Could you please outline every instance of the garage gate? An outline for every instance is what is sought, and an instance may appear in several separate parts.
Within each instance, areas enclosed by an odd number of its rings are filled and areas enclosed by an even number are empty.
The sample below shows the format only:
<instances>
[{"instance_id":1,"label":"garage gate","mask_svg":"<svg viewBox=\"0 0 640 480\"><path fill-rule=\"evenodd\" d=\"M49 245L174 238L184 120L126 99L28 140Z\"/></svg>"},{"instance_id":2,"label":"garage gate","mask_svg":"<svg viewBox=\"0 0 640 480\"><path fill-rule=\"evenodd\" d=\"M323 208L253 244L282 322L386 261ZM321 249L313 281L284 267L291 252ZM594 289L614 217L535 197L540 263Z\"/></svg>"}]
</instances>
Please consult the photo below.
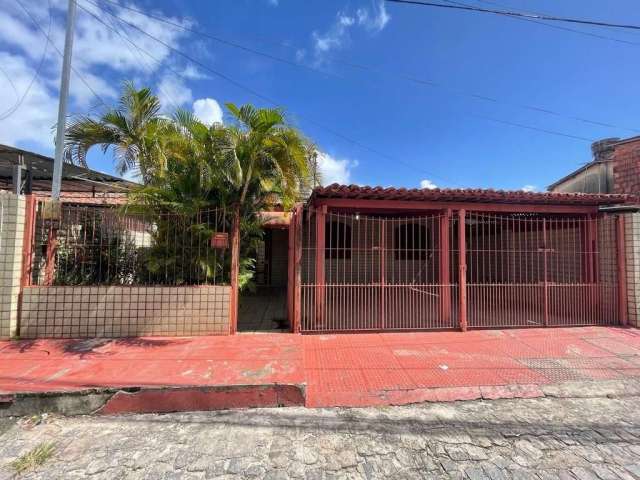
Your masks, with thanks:
<instances>
[{"instance_id":1,"label":"garage gate","mask_svg":"<svg viewBox=\"0 0 640 480\"><path fill-rule=\"evenodd\" d=\"M300 292L300 328L301 332L412 330L597 325L615 325L620 323L618 279L621 257L618 236L623 235L620 221L616 215L561 215L530 213L493 213L448 210L422 214L397 216L351 212L329 212L319 215L311 209L305 212L301 221L302 250Z\"/></svg>"}]
</instances>

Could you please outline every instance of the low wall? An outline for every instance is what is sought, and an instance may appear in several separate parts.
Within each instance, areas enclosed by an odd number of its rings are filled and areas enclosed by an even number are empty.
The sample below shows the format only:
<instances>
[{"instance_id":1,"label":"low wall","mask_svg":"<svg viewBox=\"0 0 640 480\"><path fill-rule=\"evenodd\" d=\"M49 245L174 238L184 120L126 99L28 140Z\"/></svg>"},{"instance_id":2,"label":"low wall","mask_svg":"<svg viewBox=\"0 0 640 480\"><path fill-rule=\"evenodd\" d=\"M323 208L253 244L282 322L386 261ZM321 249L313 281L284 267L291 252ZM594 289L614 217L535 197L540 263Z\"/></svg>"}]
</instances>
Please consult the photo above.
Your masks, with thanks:
<instances>
[{"instance_id":1,"label":"low wall","mask_svg":"<svg viewBox=\"0 0 640 480\"><path fill-rule=\"evenodd\" d=\"M20 287L24 224L25 204L24 198L5 191L0 191L0 339L7 339L16 335L18 320L18 311Z\"/></svg>"},{"instance_id":2,"label":"low wall","mask_svg":"<svg viewBox=\"0 0 640 480\"><path fill-rule=\"evenodd\" d=\"M23 290L19 331L20 338L65 338L153 336L183 336L229 334L230 286L153 287L105 286L56 286L52 287L28 287Z\"/></svg>"},{"instance_id":3,"label":"low wall","mask_svg":"<svg viewBox=\"0 0 640 480\"><path fill-rule=\"evenodd\" d=\"M636 327L640 327L640 213L625 214L625 246L626 262L627 284L628 308L628 314L629 324Z\"/></svg>"}]
</instances>

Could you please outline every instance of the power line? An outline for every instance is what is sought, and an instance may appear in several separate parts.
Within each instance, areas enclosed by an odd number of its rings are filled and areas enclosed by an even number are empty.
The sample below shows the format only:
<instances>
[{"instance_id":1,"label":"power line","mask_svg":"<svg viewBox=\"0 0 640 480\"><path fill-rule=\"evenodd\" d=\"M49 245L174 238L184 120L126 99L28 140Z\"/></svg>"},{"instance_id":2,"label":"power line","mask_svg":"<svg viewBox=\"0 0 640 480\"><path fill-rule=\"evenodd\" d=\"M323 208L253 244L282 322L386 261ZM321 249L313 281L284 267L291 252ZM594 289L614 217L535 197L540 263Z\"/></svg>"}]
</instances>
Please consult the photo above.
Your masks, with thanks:
<instances>
[{"instance_id":1,"label":"power line","mask_svg":"<svg viewBox=\"0 0 640 480\"><path fill-rule=\"evenodd\" d=\"M112 0L100 0L102 1L147 17L193 34L199 35L224 45L267 58L271 60L327 76L331 76L339 78L344 78L334 73L326 71L303 63L293 61L264 52L260 51L239 43L199 30L194 29L160 16L137 9L128 5L122 4ZM99 8L103 8L93 2L91 2Z\"/></svg>"},{"instance_id":2,"label":"power line","mask_svg":"<svg viewBox=\"0 0 640 480\"><path fill-rule=\"evenodd\" d=\"M152 69L144 59L142 53L148 56L161 67L163 62L145 50L141 48L133 42L124 28L120 29L116 23L114 18L111 18L110 25L108 24L94 13L80 4L78 3L78 7L94 18L106 28L114 33L125 42L125 45L132 54L136 54L129 45L130 44L136 49L138 57L149 74L153 73ZM158 86L159 90L165 95L175 109L180 107L176 101L160 86ZM174 71L171 67L167 66L170 71L176 75L183 77L178 72Z\"/></svg>"},{"instance_id":3,"label":"power line","mask_svg":"<svg viewBox=\"0 0 640 480\"><path fill-rule=\"evenodd\" d=\"M43 33L49 42L58 54L62 57L65 55L61 52L58 48L53 41L50 36L41 26L28 9L24 6L20 0L15 0L23 10L29 17L34 25ZM76 68L71 65L71 69L73 72L82 82L93 95L102 105L106 107L108 106L104 100L99 96L91 86L80 73Z\"/></svg>"},{"instance_id":4,"label":"power line","mask_svg":"<svg viewBox=\"0 0 640 480\"><path fill-rule=\"evenodd\" d=\"M252 89L247 87L216 70L150 34L139 27L102 8L92 0L85 0L123 23L151 38L165 47L205 70L229 82L235 86L271 104L276 106L281 103ZM402 164L412 169L419 171L436 179L441 179L451 183L448 179L434 175L430 172L425 171L370 147L364 144L326 126L308 117L300 115L300 117L337 137L388 160L397 163ZM539 132L587 142L592 142L594 139L568 134L547 129L540 128L478 115L472 114L472 116L494 122Z\"/></svg>"},{"instance_id":5,"label":"power line","mask_svg":"<svg viewBox=\"0 0 640 480\"><path fill-rule=\"evenodd\" d=\"M4 120L9 117L18 110L28 95L35 82L40 75L48 49L49 44L50 42L49 37L51 33L52 25L52 11L51 0L48 0L48 14L49 20L47 36L43 52L35 72L30 82L22 95L18 97L15 104L0 115L0 121ZM17 90L13 82L7 74L7 78L16 92L17 95Z\"/></svg>"},{"instance_id":6,"label":"power line","mask_svg":"<svg viewBox=\"0 0 640 480\"><path fill-rule=\"evenodd\" d=\"M552 135L566 137L578 140L589 142L595 142L597 139L579 136L570 134L566 134L538 127L531 126L515 122L498 119L482 115L470 114L473 116L486 120L493 122L502 124L521 128L544 133Z\"/></svg>"},{"instance_id":7,"label":"power line","mask_svg":"<svg viewBox=\"0 0 640 480\"><path fill-rule=\"evenodd\" d=\"M416 0L386 0L387 2L404 4L408 4L431 7L471 11L481 13L487 13L511 17L517 17L534 19L539 20L563 22L602 27L636 30L640 30L640 25L628 24L618 24L601 21L580 19L537 14L503 10L496 10L468 5L455 5Z\"/></svg>"},{"instance_id":8,"label":"power line","mask_svg":"<svg viewBox=\"0 0 640 480\"><path fill-rule=\"evenodd\" d=\"M623 130L636 134L640 132L640 130L610 123L562 113L548 108L515 102L510 102L486 95L452 88L442 83L429 79L424 79L412 76L362 64L337 60L337 63L356 69L396 78L423 86L427 86L440 89L457 96L472 98L477 100L505 105L561 118L565 118L582 123L603 127ZM143 11L126 5L121 5L112 0L100 0L104 2L109 3L185 31L213 40L222 44L292 66L300 68L327 76L333 76L345 81L343 77L304 64L299 62L295 62L242 45L205 32L188 27L176 22ZM282 43L277 44L281 46L295 49L296 47ZM91 2L99 8L103 8L91 0ZM554 26L539 22L535 22L543 25ZM519 20L529 20L523 18Z\"/></svg>"},{"instance_id":9,"label":"power line","mask_svg":"<svg viewBox=\"0 0 640 480\"><path fill-rule=\"evenodd\" d=\"M279 106L283 104L245 85L218 71L147 32L136 25L129 22L114 14L109 11L103 9L97 4L91 0L86 0L117 20L140 32L159 43L171 51L182 57L206 71L224 80L238 88L274 106ZM394 162L423 173L439 180L443 180L448 183L452 183L449 179L439 176L403 161L388 155L341 133L309 117L297 114L299 117L309 122L339 138L358 147Z\"/></svg>"},{"instance_id":10,"label":"power line","mask_svg":"<svg viewBox=\"0 0 640 480\"><path fill-rule=\"evenodd\" d=\"M565 31L581 35L615 42L629 45L640 46L640 43L607 36L595 33L554 24L551 24L529 18L513 17L515 19L540 25L558 30ZM509 8L498 3L486 0L476 0L477 2L496 6L502 8ZM440 0L449 3L467 6L469 5L451 0ZM534 14L543 15L539 12L520 10L520 12ZM634 32L626 32L629 33L636 33Z\"/></svg>"},{"instance_id":11,"label":"power line","mask_svg":"<svg viewBox=\"0 0 640 480\"><path fill-rule=\"evenodd\" d=\"M11 107L7 110L6 109L5 113L9 111L14 108L17 104L20 98L20 95L16 86L8 72L0 65L0 71L6 78L8 82L11 86L14 92L16 99L16 103Z\"/></svg>"}]
</instances>

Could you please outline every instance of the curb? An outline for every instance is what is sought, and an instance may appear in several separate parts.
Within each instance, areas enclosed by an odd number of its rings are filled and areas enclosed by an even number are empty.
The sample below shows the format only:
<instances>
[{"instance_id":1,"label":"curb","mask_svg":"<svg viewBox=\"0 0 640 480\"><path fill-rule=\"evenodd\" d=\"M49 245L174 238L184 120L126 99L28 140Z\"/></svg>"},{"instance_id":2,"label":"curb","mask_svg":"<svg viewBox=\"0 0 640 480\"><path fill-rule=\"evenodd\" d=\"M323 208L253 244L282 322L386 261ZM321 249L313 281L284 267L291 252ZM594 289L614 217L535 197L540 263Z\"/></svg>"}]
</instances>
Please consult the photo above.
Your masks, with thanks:
<instances>
[{"instance_id":1,"label":"curb","mask_svg":"<svg viewBox=\"0 0 640 480\"><path fill-rule=\"evenodd\" d=\"M0 395L0 418L23 416L45 413L53 413L67 416L76 415L106 415L144 413L160 413L274 407L305 406L306 390L304 385L276 384L265 385L228 385L204 387L199 386L183 387L108 389L90 389L81 391L7 394Z\"/></svg>"}]
</instances>

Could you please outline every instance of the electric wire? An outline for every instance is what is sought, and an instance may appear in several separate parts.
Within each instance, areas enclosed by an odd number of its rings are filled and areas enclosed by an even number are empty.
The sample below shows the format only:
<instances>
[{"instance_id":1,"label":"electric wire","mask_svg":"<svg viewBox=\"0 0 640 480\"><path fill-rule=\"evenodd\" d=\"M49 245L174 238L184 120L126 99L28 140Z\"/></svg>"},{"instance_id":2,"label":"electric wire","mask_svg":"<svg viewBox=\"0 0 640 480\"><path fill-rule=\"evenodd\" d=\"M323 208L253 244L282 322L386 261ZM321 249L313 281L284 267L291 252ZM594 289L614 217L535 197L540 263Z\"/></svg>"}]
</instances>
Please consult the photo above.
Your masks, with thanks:
<instances>
[{"instance_id":1,"label":"electric wire","mask_svg":"<svg viewBox=\"0 0 640 480\"><path fill-rule=\"evenodd\" d=\"M58 54L62 57L64 57L63 53L55 44L51 38L38 22L33 16L30 11L26 8L20 0L15 0L18 4L29 17L34 25L37 27L48 40L51 45ZM71 64L71 69L73 72L82 82L92 94L103 106L108 107L106 103L100 96L91 86L86 80L82 74Z\"/></svg>"},{"instance_id":2,"label":"electric wire","mask_svg":"<svg viewBox=\"0 0 640 480\"><path fill-rule=\"evenodd\" d=\"M50 36L52 27L52 22L53 18L51 0L48 0L48 14L49 20L47 37L45 43L44 49L37 67L33 75L22 96L17 95L16 103L11 107L0 114L0 121L4 120L8 118L19 109L28 95L36 80L37 80L41 73L48 50ZM7 77L14 90L18 93L14 83L10 77L3 71L3 72Z\"/></svg>"},{"instance_id":3,"label":"electric wire","mask_svg":"<svg viewBox=\"0 0 640 480\"><path fill-rule=\"evenodd\" d=\"M486 13L510 17L530 18L538 20L553 21L588 25L592 26L614 28L634 30L640 30L640 25L628 24L622 24L593 20L589 20L538 14L503 10L496 10L468 5L456 5L417 0L385 0L386 2L393 3L417 5L421 6L450 9L462 10L482 13Z\"/></svg>"},{"instance_id":4,"label":"electric wire","mask_svg":"<svg viewBox=\"0 0 640 480\"><path fill-rule=\"evenodd\" d=\"M439 89L456 96L472 98L476 100L493 103L535 112L587 124L603 127L622 130L635 134L640 133L640 129L617 125L612 123L587 118L580 116L568 115L549 108L509 101L486 95L450 87L443 83L429 79L425 79L358 63L337 60L335 62L351 68L399 79L423 86L427 86ZM234 48L292 66L301 68L312 72L345 80L344 77L299 62L295 62L242 45L202 31L185 26L179 23L138 9L127 5L121 5L112 0L97 0L102 2L109 3L187 32L195 34ZM277 45L298 50L295 46L278 42ZM103 8L94 1L87 0L99 8Z\"/></svg>"},{"instance_id":5,"label":"electric wire","mask_svg":"<svg viewBox=\"0 0 640 480\"><path fill-rule=\"evenodd\" d=\"M84 0L87 2L96 6L109 15L121 22L151 38L179 56L208 72L226 81L232 85L273 106L280 106L282 103L251 88L237 81L225 74L215 69L158 38L132 23L109 11L103 9L97 4L91 0ZM383 158L428 175L435 179L444 181L451 184L455 183L449 179L420 168L396 158L367 145L317 121L305 115L297 114L297 116L340 139Z\"/></svg>"},{"instance_id":6,"label":"electric wire","mask_svg":"<svg viewBox=\"0 0 640 480\"><path fill-rule=\"evenodd\" d=\"M97 21L124 41L124 44L131 53L139 58L144 68L150 76L154 72L141 54L144 53L161 67L163 66L163 62L145 50L139 47L136 43L132 41L126 30L118 28L114 18L111 18L110 24L108 24L94 13L85 7L78 3L77 6L88 14ZM163 89L159 84L158 88L161 92L169 101L174 109L179 109L180 107L170 94ZM176 75L182 77L180 74L167 65L166 68ZM137 55L131 47L132 46L137 50Z\"/></svg>"},{"instance_id":7,"label":"electric wire","mask_svg":"<svg viewBox=\"0 0 640 480\"><path fill-rule=\"evenodd\" d=\"M525 21L558 30L565 31L581 35L624 44L636 46L640 46L640 43L616 38L582 30L579 30L565 26L547 23L529 18L512 17L519 20ZM503 8L509 8L498 3L486 0L476 0L477 2ZM463 5L469 5L451 0L440 0L449 3ZM519 10L525 13L540 14L540 12Z\"/></svg>"}]
</instances>

